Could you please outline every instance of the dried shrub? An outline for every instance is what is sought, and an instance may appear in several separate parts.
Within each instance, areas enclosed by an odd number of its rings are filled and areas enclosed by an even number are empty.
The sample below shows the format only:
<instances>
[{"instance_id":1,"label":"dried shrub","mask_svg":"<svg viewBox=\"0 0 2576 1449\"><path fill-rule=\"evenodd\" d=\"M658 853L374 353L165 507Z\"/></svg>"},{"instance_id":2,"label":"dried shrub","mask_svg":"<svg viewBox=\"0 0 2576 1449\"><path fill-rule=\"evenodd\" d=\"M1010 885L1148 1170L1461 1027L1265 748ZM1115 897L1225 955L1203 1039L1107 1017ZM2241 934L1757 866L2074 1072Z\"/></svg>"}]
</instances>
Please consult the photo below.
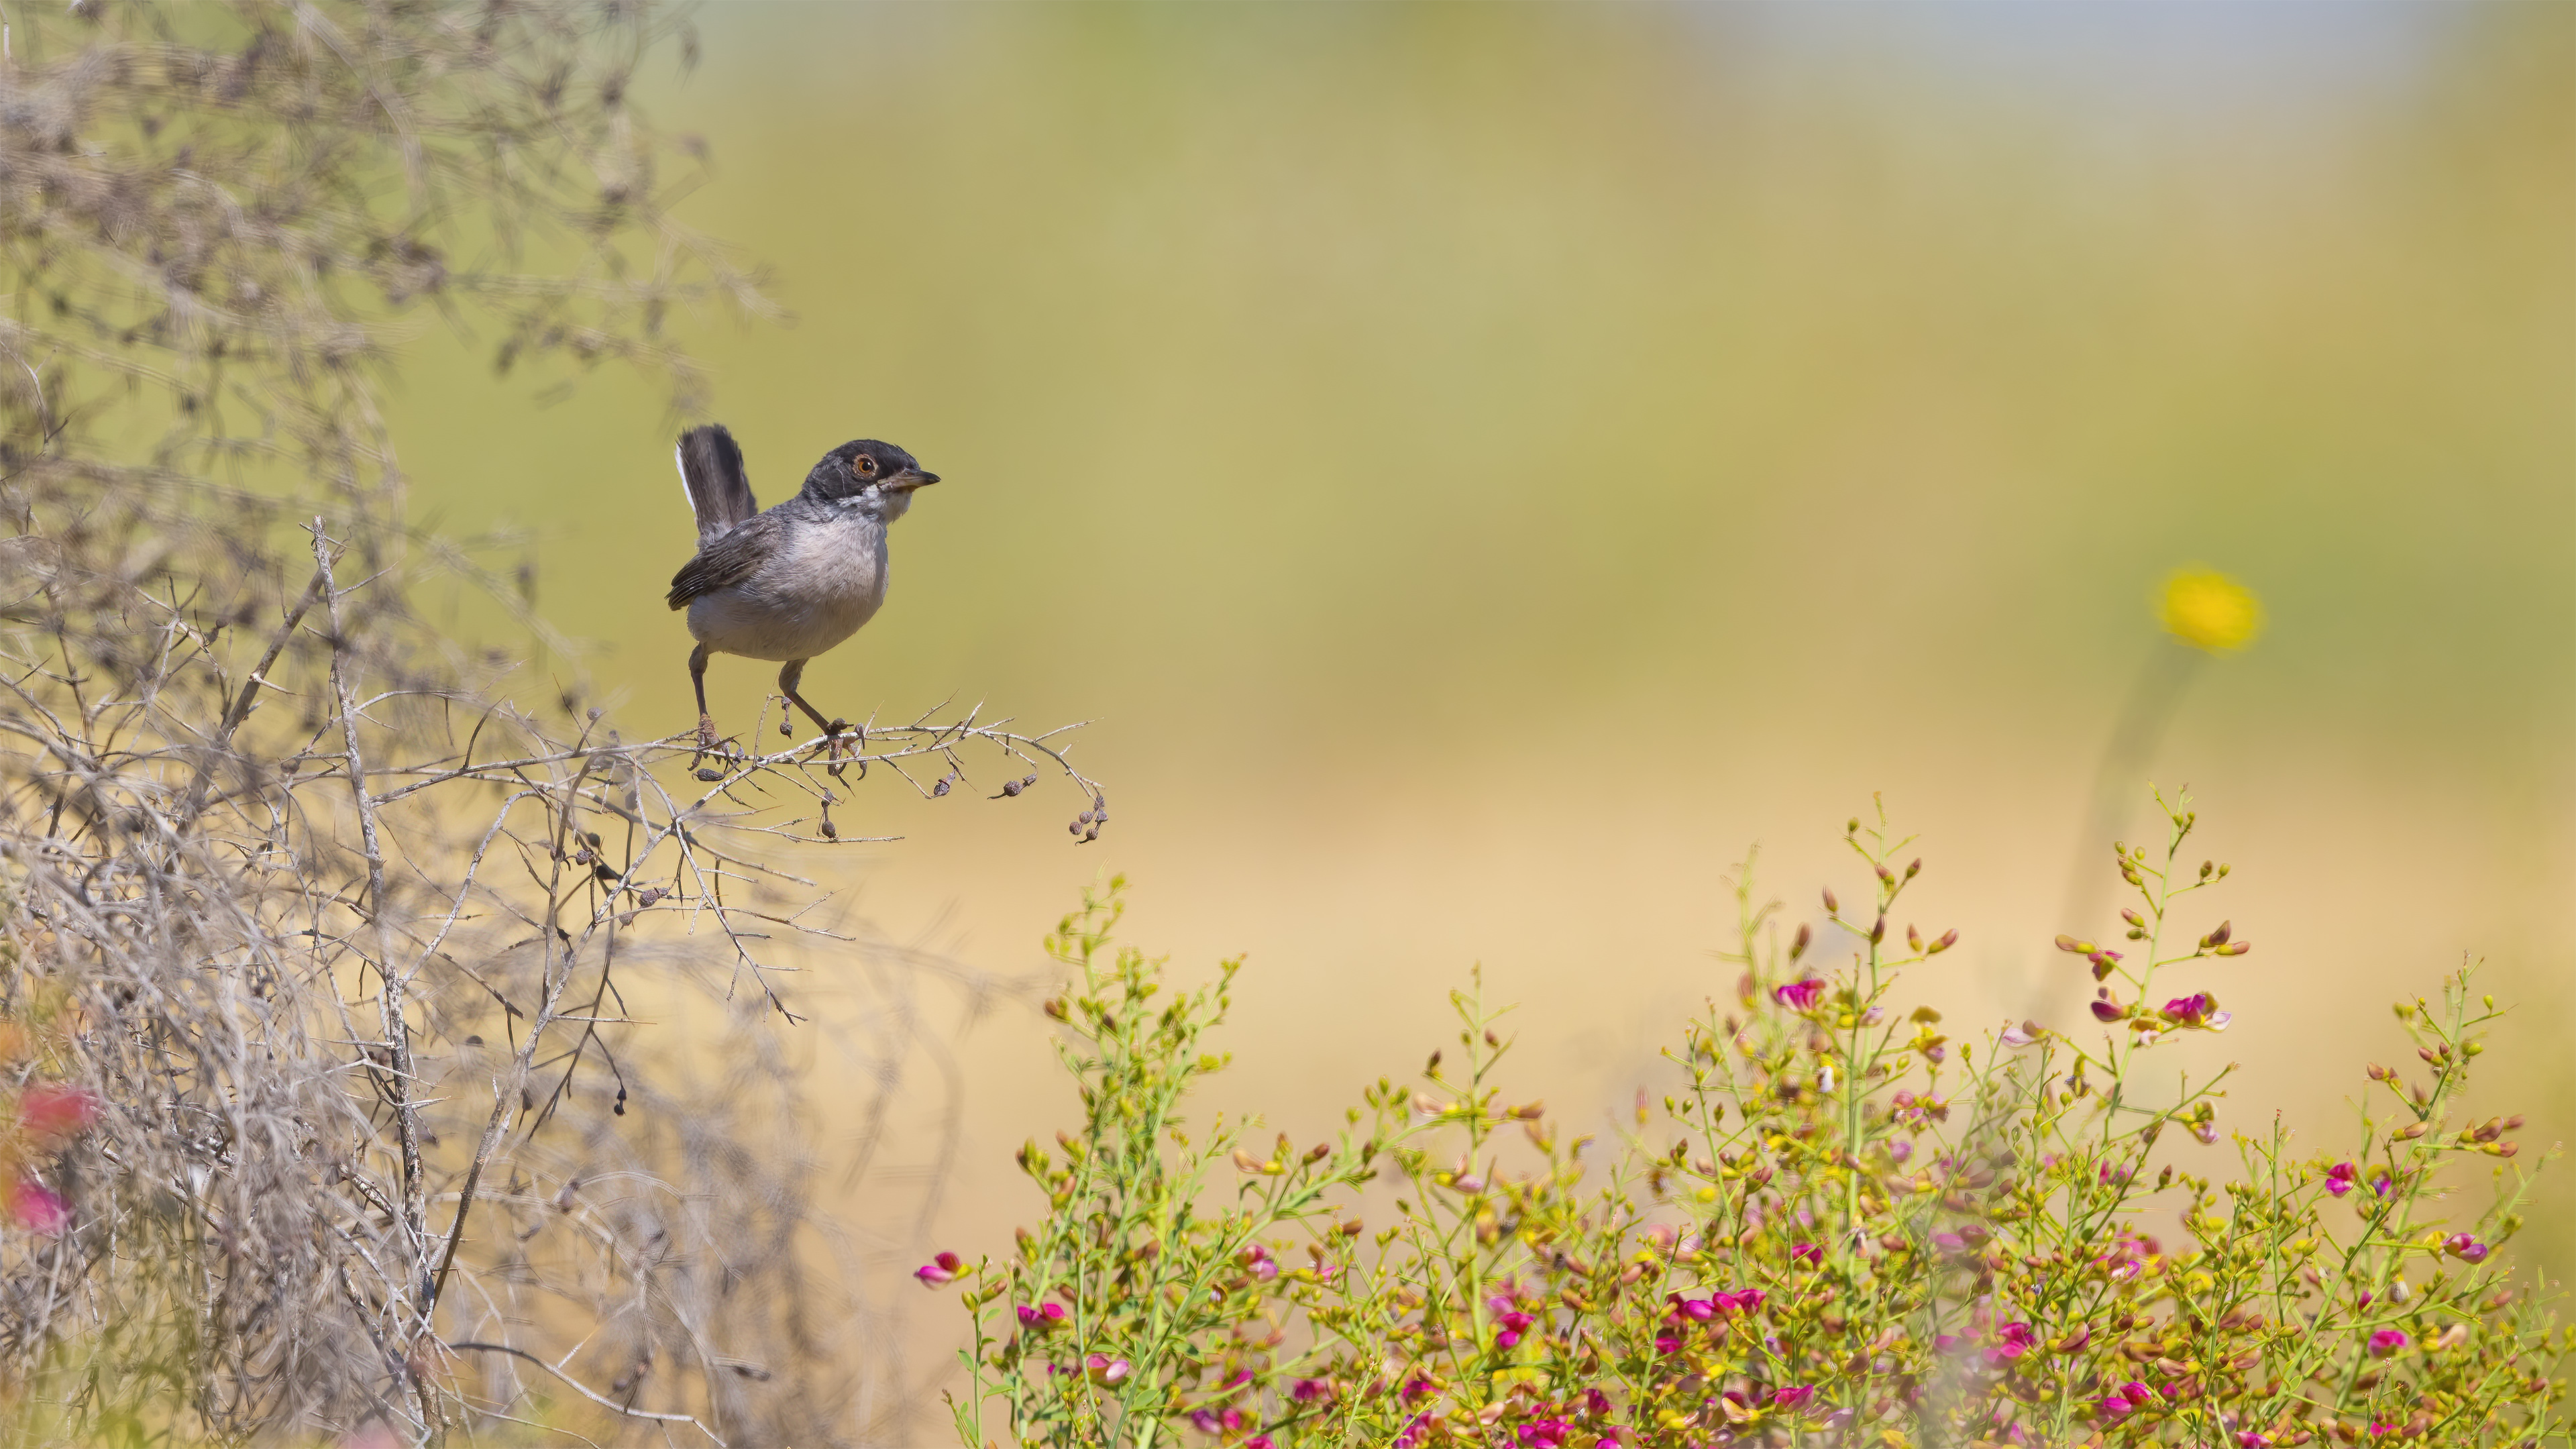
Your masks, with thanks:
<instances>
[{"instance_id":1,"label":"dried shrub","mask_svg":"<svg viewBox=\"0 0 2576 1449\"><path fill-rule=\"evenodd\" d=\"M865 1269L905 1249L918 1221L855 1233L817 1210L828 1177L785 1030L804 1017L844 1035L868 1085L839 1121L875 1135L904 1116L908 1078L947 1025L1016 985L895 947L835 918L781 852L836 836L830 814L870 775L892 789L991 751L1016 782L1035 765L1104 804L1052 742L957 718L875 729L857 761L815 743L758 758L626 737L572 694L512 704L508 666L423 622L429 591L481 587L548 638L471 550L413 530L378 400L411 330L441 322L482 340L503 372L629 364L668 382L677 412L697 407L699 378L664 333L677 308L766 309L749 274L667 212L694 176L693 143L658 134L628 98L647 56L694 53L688 30L652 6L608 0L242 4L11 7L0 87L0 987L0 1078L15 1126L0 1134L0 1382L27 1440L301 1440L331 1432L420 1441L545 1425L605 1436L813 1445L903 1438L913 1388ZM831 993L791 985L794 938L835 955Z\"/></svg>"}]
</instances>

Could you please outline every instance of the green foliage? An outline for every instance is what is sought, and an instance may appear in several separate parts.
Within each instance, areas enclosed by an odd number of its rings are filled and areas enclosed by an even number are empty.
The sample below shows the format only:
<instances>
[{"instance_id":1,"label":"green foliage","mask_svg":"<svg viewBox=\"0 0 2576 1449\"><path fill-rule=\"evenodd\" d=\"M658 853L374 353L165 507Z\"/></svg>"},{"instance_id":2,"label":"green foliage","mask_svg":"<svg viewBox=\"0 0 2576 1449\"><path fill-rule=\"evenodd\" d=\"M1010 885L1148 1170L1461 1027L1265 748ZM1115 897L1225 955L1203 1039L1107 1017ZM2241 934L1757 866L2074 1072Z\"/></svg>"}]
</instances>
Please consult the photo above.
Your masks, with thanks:
<instances>
[{"instance_id":1,"label":"green foliage","mask_svg":"<svg viewBox=\"0 0 2576 1449\"><path fill-rule=\"evenodd\" d=\"M1951 1040L1934 1009L1890 1010L1898 981L1957 940L1890 925L1923 866L1883 823L1846 832L1870 879L1851 909L1827 889L1824 918L1850 955L1831 969L1804 925L1787 942L1744 882L1732 1001L1687 1024L1671 1056L1688 1083L1655 1108L1641 1091L1632 1136L1599 1153L1499 1083L1510 1044L1479 990L1452 996L1461 1029L1410 1090L1381 1078L1330 1143L1254 1145L1258 1123L1217 1120L1195 1134L1184 1113L1195 1079L1226 1064L1202 1040L1223 1021L1234 962L1212 987L1167 998L1161 963L1112 944L1118 883L1066 921L1050 945L1077 977L1049 1012L1067 1024L1062 1063L1081 1085L1085 1127L1020 1157L1050 1208L1010 1260L927 1264L925 1283L965 1282L977 1329L957 1418L963 1441L1144 1446L1189 1434L1255 1449L1292 1445L2206 1445L2566 1443L2555 1371L2571 1342L2493 1251L2520 1227L2513 1119L2464 1120L2460 1098L2495 1007L2461 974L2396 1013L2424 1066L2417 1077L2376 1066L2350 1155L2298 1153L2281 1127L2233 1134L2233 1174L2192 1165L2219 1142L2220 1073L2159 1090L2141 1066L2180 1037L2231 1025L2206 983L2251 945L2195 908L2230 872L2185 860L2197 813L2175 799L2162 849L2121 847L2126 950L2060 937L2100 983L2085 1032L2012 1026L1977 1044ZM2494 1204L2471 1222L2444 1219L2445 1177L2492 1167ZM1357 1216L1364 1190L1391 1198L1392 1222L1370 1233Z\"/></svg>"}]
</instances>

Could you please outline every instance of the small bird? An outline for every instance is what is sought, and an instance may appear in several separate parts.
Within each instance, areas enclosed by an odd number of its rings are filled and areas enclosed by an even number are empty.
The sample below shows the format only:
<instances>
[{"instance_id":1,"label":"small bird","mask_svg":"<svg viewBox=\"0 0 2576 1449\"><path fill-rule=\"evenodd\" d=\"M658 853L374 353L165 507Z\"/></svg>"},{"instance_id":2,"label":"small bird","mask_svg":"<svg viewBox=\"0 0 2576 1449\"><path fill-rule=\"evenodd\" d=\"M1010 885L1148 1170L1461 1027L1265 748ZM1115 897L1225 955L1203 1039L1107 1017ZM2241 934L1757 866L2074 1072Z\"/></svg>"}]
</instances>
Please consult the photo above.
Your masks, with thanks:
<instances>
[{"instance_id":1,"label":"small bird","mask_svg":"<svg viewBox=\"0 0 2576 1449\"><path fill-rule=\"evenodd\" d=\"M888 578L887 526L907 512L914 490L940 481L902 448L869 439L836 446L812 467L799 494L765 511L759 511L738 445L723 426L692 428L679 439L675 457L699 532L698 552L675 574L666 600L671 610L687 609L687 626L698 643L688 661L699 708L699 743L713 749L718 737L706 702L705 671L714 652L782 662L778 686L789 700L835 741L849 726L845 719L826 719L797 689L805 663L851 636L877 613L885 598Z\"/></svg>"}]
</instances>

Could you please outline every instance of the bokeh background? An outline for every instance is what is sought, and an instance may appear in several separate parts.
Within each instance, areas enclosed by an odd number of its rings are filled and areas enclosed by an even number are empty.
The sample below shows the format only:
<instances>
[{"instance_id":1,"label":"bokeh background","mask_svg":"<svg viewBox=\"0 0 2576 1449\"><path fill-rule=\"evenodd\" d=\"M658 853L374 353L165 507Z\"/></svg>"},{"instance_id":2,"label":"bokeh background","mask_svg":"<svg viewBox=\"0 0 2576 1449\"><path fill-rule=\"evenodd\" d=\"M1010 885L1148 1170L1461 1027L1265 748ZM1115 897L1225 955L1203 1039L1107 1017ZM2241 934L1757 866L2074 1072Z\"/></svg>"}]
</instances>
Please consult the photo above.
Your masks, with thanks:
<instances>
[{"instance_id":1,"label":"bokeh background","mask_svg":"<svg viewBox=\"0 0 2576 1449\"><path fill-rule=\"evenodd\" d=\"M2387 1008L2477 955L2489 990L2517 1004L2489 1090L2533 1115L2533 1150L2576 1130L2568 920L2576 834L2576 6L2543 4L1145 5L711 5L700 67L656 80L659 119L709 139L717 177L685 214L766 264L793 325L690 324L766 502L849 436L895 439L946 477L897 529L892 604L807 678L826 709L908 716L954 695L1034 724L1091 719L1078 754L1110 787L1114 824L1094 846L1068 843L1074 796L913 803L882 778L841 828L904 836L804 860L883 932L1009 975L1041 968L1040 933L1110 868L1135 878L1131 934L1191 973L1248 953L1219 1104L1318 1127L1367 1080L1419 1066L1472 964L1523 1012L1518 1091L1606 1122L1703 997L1727 992L1728 876L1752 845L1797 920L1824 879L1857 880L1840 829L1875 793L1923 840L1922 925L1965 937L1921 988L1967 1026L2079 1000L2059 930L2090 784L2131 684L2163 648L2149 603L2176 566L2222 568L2261 593L2269 625L2254 647L2200 668L2140 778L2190 784L2251 956L2207 973L2238 1022L2211 1050L2241 1063L2234 1125L2284 1118L2322 1149L2348 1141L2363 1062L2404 1053ZM656 397L608 376L549 406L492 379L479 344L423 338L396 423L421 508L447 530L534 529L544 610L596 647L576 664L633 732L687 726L686 634L659 594L692 542ZM1040 1205L1007 1161L1018 1141L1074 1120L1035 1011L1014 1003L957 1030L960 1136L935 1231L946 1246L989 1251ZM718 714L746 725L770 673L720 660ZM2554 1266L2576 1258L2556 1193L2532 1247ZM860 1059L811 1042L820 1092Z\"/></svg>"}]
</instances>

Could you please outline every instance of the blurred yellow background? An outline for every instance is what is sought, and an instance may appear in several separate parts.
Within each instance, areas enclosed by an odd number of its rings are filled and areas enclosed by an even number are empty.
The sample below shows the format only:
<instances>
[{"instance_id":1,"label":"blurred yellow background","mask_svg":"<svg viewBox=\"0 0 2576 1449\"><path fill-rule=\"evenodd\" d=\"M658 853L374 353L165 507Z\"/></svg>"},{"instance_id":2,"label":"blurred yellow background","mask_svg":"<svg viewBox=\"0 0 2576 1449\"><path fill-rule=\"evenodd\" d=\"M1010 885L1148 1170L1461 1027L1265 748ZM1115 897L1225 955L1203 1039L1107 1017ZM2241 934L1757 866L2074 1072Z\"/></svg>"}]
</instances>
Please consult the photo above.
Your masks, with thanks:
<instances>
[{"instance_id":1,"label":"blurred yellow background","mask_svg":"<svg viewBox=\"0 0 2576 1449\"><path fill-rule=\"evenodd\" d=\"M882 930L1008 974L1039 967L1038 936L1105 869L1136 878L1134 936L1190 969L1248 951L1223 1100L1314 1129L1366 1079L1419 1066L1472 962L1524 1010L1519 1080L1581 1125L1624 1102L1703 995L1725 992L1726 874L1753 842L1797 918L1824 879L1854 882L1840 824L1878 792L1923 841L1922 926L1964 935L1923 987L1966 1028L2075 994L2059 916L2089 784L2124 697L2162 639L2154 593L2175 567L2214 566L2261 594L2264 637L2200 668L2150 769L2192 787L2234 888L2216 905L2259 949L2198 979L2236 1012L2234 1126L2287 1115L2320 1148L2345 1144L2364 1061L2404 1052L2386 1007L2476 953L2490 990L2519 1003L2490 1110L2531 1111L2533 1149L2576 1128L2567 919L2576 843L2576 6L2528 5L1467 6L712 5L698 72L657 81L662 122L709 138L717 177L684 211L767 265L793 326L692 325L765 504L847 437L893 439L946 477L897 529L889 608L806 677L825 709L906 717L953 695L1037 724L1094 718L1077 756L1109 784L1114 823L1095 846L1070 845L1071 793L913 803L881 776L841 827L906 837L806 859ZM395 420L420 509L448 531L534 527L546 612L599 647L583 666L631 733L686 728L688 637L660 591L693 544L658 401L609 376L550 408L489 380L480 352L429 342ZM988 1251L1040 1206L1007 1161L1019 1140L1074 1120L1034 1011L1009 1006L955 1046L966 1111L940 1245ZM719 660L717 714L746 727L771 670ZM811 1042L827 1097L855 1057Z\"/></svg>"}]
</instances>

